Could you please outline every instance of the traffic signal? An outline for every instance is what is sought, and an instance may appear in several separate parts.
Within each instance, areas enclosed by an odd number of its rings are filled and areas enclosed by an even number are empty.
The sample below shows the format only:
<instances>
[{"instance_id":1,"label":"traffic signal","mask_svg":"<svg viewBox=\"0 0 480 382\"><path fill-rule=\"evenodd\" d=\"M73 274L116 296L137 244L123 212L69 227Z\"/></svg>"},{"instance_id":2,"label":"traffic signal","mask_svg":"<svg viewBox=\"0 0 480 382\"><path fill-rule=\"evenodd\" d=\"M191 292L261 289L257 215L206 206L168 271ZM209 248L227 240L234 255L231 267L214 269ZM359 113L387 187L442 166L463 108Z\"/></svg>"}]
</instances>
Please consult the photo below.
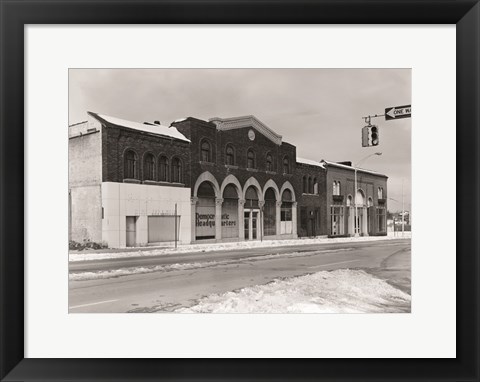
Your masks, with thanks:
<instances>
[{"instance_id":1,"label":"traffic signal","mask_svg":"<svg viewBox=\"0 0 480 382\"><path fill-rule=\"evenodd\" d=\"M362 128L362 147L367 147L369 146L368 141L369 143L369 126L366 126Z\"/></svg>"},{"instance_id":2,"label":"traffic signal","mask_svg":"<svg viewBox=\"0 0 480 382\"><path fill-rule=\"evenodd\" d=\"M369 125L362 128L362 147L378 146L379 142L379 131L377 126L373 125Z\"/></svg>"},{"instance_id":3,"label":"traffic signal","mask_svg":"<svg viewBox=\"0 0 480 382\"><path fill-rule=\"evenodd\" d=\"M378 127L374 125L373 125L371 126L370 127L370 140L371 146L377 146L379 143L379 134Z\"/></svg>"}]
</instances>

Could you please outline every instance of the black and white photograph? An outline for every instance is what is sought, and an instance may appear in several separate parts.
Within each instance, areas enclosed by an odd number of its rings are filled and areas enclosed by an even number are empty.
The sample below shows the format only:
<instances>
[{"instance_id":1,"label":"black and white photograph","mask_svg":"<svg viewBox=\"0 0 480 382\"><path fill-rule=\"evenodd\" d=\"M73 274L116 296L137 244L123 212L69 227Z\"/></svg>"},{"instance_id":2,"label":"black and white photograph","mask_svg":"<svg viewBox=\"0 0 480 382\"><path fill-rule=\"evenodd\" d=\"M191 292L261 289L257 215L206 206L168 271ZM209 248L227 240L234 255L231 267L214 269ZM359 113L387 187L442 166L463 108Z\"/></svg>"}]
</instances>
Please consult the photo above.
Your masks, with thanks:
<instances>
[{"instance_id":1,"label":"black and white photograph","mask_svg":"<svg viewBox=\"0 0 480 382\"><path fill-rule=\"evenodd\" d=\"M411 313L412 229L411 180L412 73L410 68L226 69L199 69L69 68L68 75L68 191L68 313Z\"/></svg>"}]
</instances>

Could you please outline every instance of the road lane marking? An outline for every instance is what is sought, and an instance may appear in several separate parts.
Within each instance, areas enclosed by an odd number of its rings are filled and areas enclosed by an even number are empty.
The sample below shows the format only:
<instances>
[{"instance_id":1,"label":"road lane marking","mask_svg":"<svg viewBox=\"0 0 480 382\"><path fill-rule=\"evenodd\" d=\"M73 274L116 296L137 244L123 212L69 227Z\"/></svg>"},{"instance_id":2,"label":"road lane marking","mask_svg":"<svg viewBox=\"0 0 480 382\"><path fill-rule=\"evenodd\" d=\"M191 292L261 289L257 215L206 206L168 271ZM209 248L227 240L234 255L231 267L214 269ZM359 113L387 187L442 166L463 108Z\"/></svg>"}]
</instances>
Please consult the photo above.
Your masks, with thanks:
<instances>
[{"instance_id":1,"label":"road lane marking","mask_svg":"<svg viewBox=\"0 0 480 382\"><path fill-rule=\"evenodd\" d=\"M362 259L357 259L355 260L343 261L341 262L329 263L321 265L310 266L307 268L312 268L328 266L341 264L353 262L359 261Z\"/></svg>"},{"instance_id":2,"label":"road lane marking","mask_svg":"<svg viewBox=\"0 0 480 382\"><path fill-rule=\"evenodd\" d=\"M69 309L74 309L89 306L101 304L106 303L118 301L118 299L114 300L109 300L93 303L86 304L80 305L69 307Z\"/></svg>"}]
</instances>

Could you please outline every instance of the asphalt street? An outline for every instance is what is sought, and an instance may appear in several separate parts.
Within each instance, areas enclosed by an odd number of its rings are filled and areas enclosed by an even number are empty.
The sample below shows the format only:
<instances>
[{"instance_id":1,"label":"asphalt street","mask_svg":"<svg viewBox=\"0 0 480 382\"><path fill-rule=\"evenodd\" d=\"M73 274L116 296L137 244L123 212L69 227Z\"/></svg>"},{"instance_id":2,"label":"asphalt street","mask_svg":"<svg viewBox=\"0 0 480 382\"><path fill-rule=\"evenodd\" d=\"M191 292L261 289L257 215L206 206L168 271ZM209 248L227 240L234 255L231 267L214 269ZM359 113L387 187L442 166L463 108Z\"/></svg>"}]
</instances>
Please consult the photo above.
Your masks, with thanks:
<instances>
[{"instance_id":1,"label":"asphalt street","mask_svg":"<svg viewBox=\"0 0 480 382\"><path fill-rule=\"evenodd\" d=\"M70 262L69 269L70 274L82 275L88 272L98 273L126 269L147 269L146 273L136 273L129 275L106 278L69 282L69 313L96 312L170 312L181 307L193 306L200 298L213 293L221 293L245 287L267 283L277 278L298 276L316 272L343 268L362 269L384 280L407 293L411 292L411 266L410 239L322 244L248 249L211 252L204 252L85 261ZM191 264L186 268L171 266L177 264ZM155 271L147 270L154 267L161 270Z\"/></svg>"}]
</instances>

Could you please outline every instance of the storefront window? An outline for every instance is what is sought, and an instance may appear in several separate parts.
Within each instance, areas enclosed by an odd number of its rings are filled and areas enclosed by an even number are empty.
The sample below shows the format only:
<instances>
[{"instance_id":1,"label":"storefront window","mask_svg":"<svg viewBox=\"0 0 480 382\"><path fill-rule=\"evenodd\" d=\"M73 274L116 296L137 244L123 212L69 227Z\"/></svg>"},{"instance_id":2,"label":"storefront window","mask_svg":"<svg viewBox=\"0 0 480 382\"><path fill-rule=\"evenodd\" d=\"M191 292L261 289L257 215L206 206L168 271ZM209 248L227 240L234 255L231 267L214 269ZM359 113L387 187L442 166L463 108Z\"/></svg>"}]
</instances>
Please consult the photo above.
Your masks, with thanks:
<instances>
[{"instance_id":1,"label":"storefront window","mask_svg":"<svg viewBox=\"0 0 480 382\"><path fill-rule=\"evenodd\" d=\"M215 192L211 183L206 181L200 185L197 193L198 201L196 211L196 239L198 240L215 238Z\"/></svg>"},{"instance_id":2,"label":"storefront window","mask_svg":"<svg viewBox=\"0 0 480 382\"><path fill-rule=\"evenodd\" d=\"M238 237L239 230L238 223L238 196L237 191L234 185L230 184L225 187L223 194L222 213L221 219L222 233L222 238L234 238Z\"/></svg>"},{"instance_id":3,"label":"storefront window","mask_svg":"<svg viewBox=\"0 0 480 382\"><path fill-rule=\"evenodd\" d=\"M378 207L377 210L377 225L378 231L379 233L383 233L386 232L386 209L382 207Z\"/></svg>"},{"instance_id":4,"label":"storefront window","mask_svg":"<svg viewBox=\"0 0 480 382\"><path fill-rule=\"evenodd\" d=\"M344 207L342 206L331 206L331 235L343 235L344 233Z\"/></svg>"},{"instance_id":5,"label":"storefront window","mask_svg":"<svg viewBox=\"0 0 480 382\"><path fill-rule=\"evenodd\" d=\"M274 189L270 188L265 192L265 203L263 211L264 225L264 236L272 235L276 235L276 201Z\"/></svg>"},{"instance_id":6,"label":"storefront window","mask_svg":"<svg viewBox=\"0 0 480 382\"><path fill-rule=\"evenodd\" d=\"M291 191L287 189L283 192L282 196L281 213L281 234L290 234L293 232L292 215L292 195Z\"/></svg>"}]
</instances>

